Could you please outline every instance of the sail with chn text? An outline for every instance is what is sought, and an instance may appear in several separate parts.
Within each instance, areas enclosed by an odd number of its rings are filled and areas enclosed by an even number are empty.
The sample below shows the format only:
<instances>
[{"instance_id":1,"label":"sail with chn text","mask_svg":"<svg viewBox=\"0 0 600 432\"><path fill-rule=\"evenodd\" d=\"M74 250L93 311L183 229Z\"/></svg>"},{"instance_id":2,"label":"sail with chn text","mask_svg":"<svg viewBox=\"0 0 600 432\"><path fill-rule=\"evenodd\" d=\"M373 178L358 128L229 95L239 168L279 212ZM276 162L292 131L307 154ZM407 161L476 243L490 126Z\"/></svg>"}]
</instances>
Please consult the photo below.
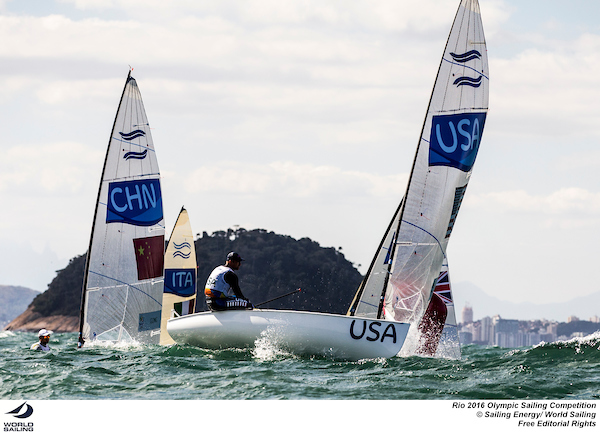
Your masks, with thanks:
<instances>
[{"instance_id":1,"label":"sail with chn text","mask_svg":"<svg viewBox=\"0 0 600 432\"><path fill-rule=\"evenodd\" d=\"M137 83L130 71L126 81L108 144L97 200L86 264L81 305L79 345L92 341L159 343L163 287L164 231L163 209L160 174L149 124Z\"/></svg>"},{"instance_id":2,"label":"sail with chn text","mask_svg":"<svg viewBox=\"0 0 600 432\"><path fill-rule=\"evenodd\" d=\"M196 297L197 266L193 234L187 210L182 208L175 224L165 252L164 265L164 287L160 341L161 345L176 343L169 335L166 329L168 319L174 316L181 316L195 313Z\"/></svg>"},{"instance_id":3,"label":"sail with chn text","mask_svg":"<svg viewBox=\"0 0 600 432\"><path fill-rule=\"evenodd\" d=\"M373 316L375 300L377 304L376 318L418 324L428 307L445 258L447 246L472 173L481 142L488 108L489 76L486 44L477 0L462 0L454 20L440 64L418 144L406 192L378 251L372 267L365 277L366 284L377 281L357 295L349 311L350 315ZM375 295L377 287L381 288L378 300Z\"/></svg>"}]
</instances>

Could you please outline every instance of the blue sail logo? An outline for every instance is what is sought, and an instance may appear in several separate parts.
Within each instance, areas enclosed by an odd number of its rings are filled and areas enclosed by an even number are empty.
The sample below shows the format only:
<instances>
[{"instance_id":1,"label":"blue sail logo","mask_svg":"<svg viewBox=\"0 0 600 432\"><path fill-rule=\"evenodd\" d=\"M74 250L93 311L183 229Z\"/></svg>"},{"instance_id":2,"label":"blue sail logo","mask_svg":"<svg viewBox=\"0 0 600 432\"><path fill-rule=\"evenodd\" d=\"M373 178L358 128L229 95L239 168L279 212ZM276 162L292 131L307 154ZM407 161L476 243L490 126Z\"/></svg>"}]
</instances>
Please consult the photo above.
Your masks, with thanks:
<instances>
[{"instance_id":1,"label":"blue sail logo","mask_svg":"<svg viewBox=\"0 0 600 432\"><path fill-rule=\"evenodd\" d=\"M455 168L467 172L471 170L475 161L479 147L485 122L486 113L465 113L460 114L433 116L430 139L429 162L429 166L446 166Z\"/></svg>"},{"instance_id":2,"label":"blue sail logo","mask_svg":"<svg viewBox=\"0 0 600 432\"><path fill-rule=\"evenodd\" d=\"M138 159L142 160L143 158L144 160L147 155L148 151L147 149L142 152L135 152L131 151L126 153L125 154L123 158L126 160L133 159Z\"/></svg>"},{"instance_id":3,"label":"blue sail logo","mask_svg":"<svg viewBox=\"0 0 600 432\"><path fill-rule=\"evenodd\" d=\"M130 181L109 183L106 223L120 222L138 226L151 226L159 222L163 219L163 210L160 183L158 179L146 179Z\"/></svg>"},{"instance_id":4,"label":"blue sail logo","mask_svg":"<svg viewBox=\"0 0 600 432\"><path fill-rule=\"evenodd\" d=\"M191 251L186 253L181 250L185 248L186 248L191 250L191 246L189 242L184 242L180 244L174 243L173 244L174 248L177 249L173 254L173 258L179 257L185 259L189 259L191 255Z\"/></svg>"},{"instance_id":5,"label":"blue sail logo","mask_svg":"<svg viewBox=\"0 0 600 432\"><path fill-rule=\"evenodd\" d=\"M195 269L165 269L164 282L164 292L186 297L196 294L196 284Z\"/></svg>"},{"instance_id":6,"label":"blue sail logo","mask_svg":"<svg viewBox=\"0 0 600 432\"><path fill-rule=\"evenodd\" d=\"M460 63L466 63L475 59L480 60L481 58L481 53L476 50L472 50L461 54L457 54L452 52L450 54L455 62ZM472 87L477 88L481 85L482 81L482 75L476 78L472 78L464 76L458 78L452 83L458 87L466 85Z\"/></svg>"},{"instance_id":7,"label":"blue sail logo","mask_svg":"<svg viewBox=\"0 0 600 432\"><path fill-rule=\"evenodd\" d=\"M481 54L479 51L475 50L471 50L462 54L450 53L454 61L461 63L465 63L475 59L481 59Z\"/></svg>"},{"instance_id":8,"label":"blue sail logo","mask_svg":"<svg viewBox=\"0 0 600 432\"><path fill-rule=\"evenodd\" d=\"M452 83L458 87L465 85L471 86L476 88L480 86L482 81L482 75L477 78L472 78L464 76L456 79L456 80Z\"/></svg>"},{"instance_id":9,"label":"blue sail logo","mask_svg":"<svg viewBox=\"0 0 600 432\"><path fill-rule=\"evenodd\" d=\"M124 140L130 141L137 138L145 136L146 134L147 133L142 130L138 129L128 133L119 132L119 133Z\"/></svg>"}]
</instances>

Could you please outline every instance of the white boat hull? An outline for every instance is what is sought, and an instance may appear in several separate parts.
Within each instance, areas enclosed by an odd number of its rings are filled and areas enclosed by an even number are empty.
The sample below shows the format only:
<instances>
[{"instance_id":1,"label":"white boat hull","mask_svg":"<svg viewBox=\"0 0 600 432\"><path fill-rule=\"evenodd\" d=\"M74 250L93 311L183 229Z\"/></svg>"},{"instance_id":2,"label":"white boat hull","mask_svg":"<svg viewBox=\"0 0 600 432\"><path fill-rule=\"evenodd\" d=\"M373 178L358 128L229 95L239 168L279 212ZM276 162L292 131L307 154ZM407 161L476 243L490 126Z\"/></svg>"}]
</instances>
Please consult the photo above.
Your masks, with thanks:
<instances>
[{"instance_id":1,"label":"white boat hull","mask_svg":"<svg viewBox=\"0 0 600 432\"><path fill-rule=\"evenodd\" d=\"M256 310L237 310L218 312L203 312L170 319L167 323L167 332L178 344L187 344L209 349L242 348L255 346L257 340L266 339L276 347L297 355L322 355L334 358L354 361L366 358L388 358L396 356L402 347L409 329L410 324L381 320L375 320L339 315L299 311L273 310Z\"/></svg>"}]
</instances>

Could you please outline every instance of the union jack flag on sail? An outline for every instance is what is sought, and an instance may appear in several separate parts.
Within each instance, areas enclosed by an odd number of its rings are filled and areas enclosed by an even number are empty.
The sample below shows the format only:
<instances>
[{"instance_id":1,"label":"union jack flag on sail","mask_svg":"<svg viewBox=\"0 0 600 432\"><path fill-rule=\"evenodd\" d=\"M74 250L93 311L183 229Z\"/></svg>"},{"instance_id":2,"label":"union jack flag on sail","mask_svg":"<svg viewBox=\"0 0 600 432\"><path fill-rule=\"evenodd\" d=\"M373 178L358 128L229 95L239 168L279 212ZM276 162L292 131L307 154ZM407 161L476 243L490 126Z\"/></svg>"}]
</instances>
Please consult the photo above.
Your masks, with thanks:
<instances>
[{"instance_id":1,"label":"union jack flag on sail","mask_svg":"<svg viewBox=\"0 0 600 432\"><path fill-rule=\"evenodd\" d=\"M439 276L437 283L435 287L434 292L436 294L443 300L446 305L450 305L453 304L449 275L449 271L442 271Z\"/></svg>"}]
</instances>

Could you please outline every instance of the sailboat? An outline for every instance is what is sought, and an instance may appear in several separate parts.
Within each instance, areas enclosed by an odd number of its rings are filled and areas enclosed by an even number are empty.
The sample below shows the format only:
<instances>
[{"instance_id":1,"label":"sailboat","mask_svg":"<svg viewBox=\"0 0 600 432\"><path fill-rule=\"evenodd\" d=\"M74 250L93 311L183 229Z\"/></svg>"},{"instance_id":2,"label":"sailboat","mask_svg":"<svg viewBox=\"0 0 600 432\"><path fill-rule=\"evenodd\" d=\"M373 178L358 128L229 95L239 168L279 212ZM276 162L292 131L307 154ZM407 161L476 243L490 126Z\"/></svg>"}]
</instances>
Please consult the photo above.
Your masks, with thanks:
<instances>
[{"instance_id":1,"label":"sailboat","mask_svg":"<svg viewBox=\"0 0 600 432\"><path fill-rule=\"evenodd\" d=\"M461 0L440 64L422 129L406 191L384 235L379 247L346 315L321 314L308 312L267 310L207 312L172 319L167 322L167 330L175 341L208 348L222 348L251 346L261 337L275 338L282 347L298 354L321 354L349 360L397 356L406 343L409 330L415 333L415 346L408 346L408 353L417 353L426 341L438 342L439 325L431 335L427 326L419 326L428 308L444 262L447 247L472 171L481 141L488 107L489 79L486 46L478 0Z\"/></svg>"},{"instance_id":2,"label":"sailboat","mask_svg":"<svg viewBox=\"0 0 600 432\"><path fill-rule=\"evenodd\" d=\"M193 234L187 210L181 208L166 249L164 261L164 292L162 300L161 330L159 344L166 345L175 343L166 330L167 321L172 316L182 316L195 313L197 268Z\"/></svg>"},{"instance_id":3,"label":"sailboat","mask_svg":"<svg viewBox=\"0 0 600 432\"><path fill-rule=\"evenodd\" d=\"M118 107L107 149L96 204L85 268L82 295L78 347L89 341L159 343L163 289L164 231L163 209L159 168L148 122L137 83L129 71Z\"/></svg>"}]
</instances>

